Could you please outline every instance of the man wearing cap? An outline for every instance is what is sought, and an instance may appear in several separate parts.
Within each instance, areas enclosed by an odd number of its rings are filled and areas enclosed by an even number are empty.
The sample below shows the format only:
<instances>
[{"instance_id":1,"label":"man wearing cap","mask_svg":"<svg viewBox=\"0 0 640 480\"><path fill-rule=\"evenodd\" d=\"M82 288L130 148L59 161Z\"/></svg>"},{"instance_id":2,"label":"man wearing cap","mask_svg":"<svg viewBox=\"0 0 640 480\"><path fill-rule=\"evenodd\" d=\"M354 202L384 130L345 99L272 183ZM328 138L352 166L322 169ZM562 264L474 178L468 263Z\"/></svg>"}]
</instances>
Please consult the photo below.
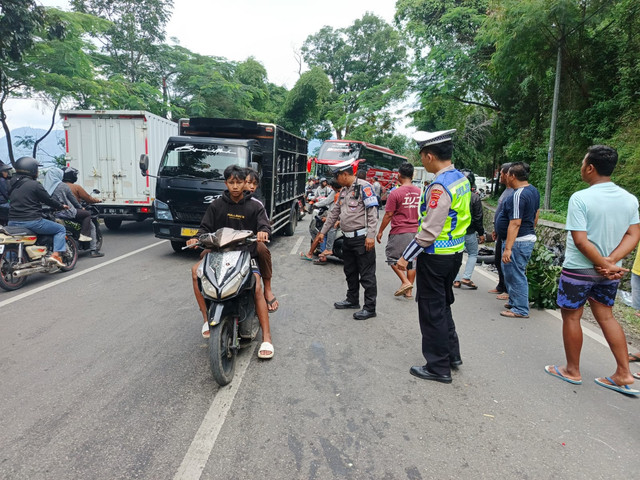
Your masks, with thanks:
<instances>
[{"instance_id":1,"label":"man wearing cap","mask_svg":"<svg viewBox=\"0 0 640 480\"><path fill-rule=\"evenodd\" d=\"M338 183L343 187L339 194L337 203L329 214L321 231L318 235L321 241L332 226L339 220L344 236L343 250L344 270L347 282L347 295L344 301L334 303L335 309L359 309L359 283L364 288L364 308L354 313L353 318L357 320L364 320L376 316L376 301L377 293L375 243L378 202L371 185L364 180L358 178L354 175L353 160L349 160L332 166L331 168Z\"/></svg>"},{"instance_id":2,"label":"man wearing cap","mask_svg":"<svg viewBox=\"0 0 640 480\"><path fill-rule=\"evenodd\" d=\"M451 138L455 130L433 132L416 132L413 138L417 141L422 163L427 171L436 175L434 180L425 190L419 206L419 224L417 236L407 247L396 265L403 271L409 262L417 259L417 274L416 299L418 303L423 355L427 362L425 366L411 366L410 373L419 378L451 384L451 369L462 365L457 334L450 307L454 300L452 284L461 265L465 233L471 222L470 208L471 192L470 184L466 177L454 167L451 160L453 145Z\"/></svg>"}]
</instances>

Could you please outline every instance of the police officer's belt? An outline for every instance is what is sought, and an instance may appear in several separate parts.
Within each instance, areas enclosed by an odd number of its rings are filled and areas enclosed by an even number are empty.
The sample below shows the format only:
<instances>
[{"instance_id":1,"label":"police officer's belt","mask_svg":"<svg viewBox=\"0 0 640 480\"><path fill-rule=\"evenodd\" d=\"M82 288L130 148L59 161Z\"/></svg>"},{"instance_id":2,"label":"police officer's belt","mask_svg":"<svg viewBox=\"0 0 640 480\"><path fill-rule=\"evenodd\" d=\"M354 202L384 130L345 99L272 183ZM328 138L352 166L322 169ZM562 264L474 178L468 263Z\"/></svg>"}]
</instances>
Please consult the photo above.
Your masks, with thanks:
<instances>
[{"instance_id":1,"label":"police officer's belt","mask_svg":"<svg viewBox=\"0 0 640 480\"><path fill-rule=\"evenodd\" d=\"M367 229L365 228L359 230L351 232L345 232L343 231L344 236L348 238L351 238L366 235L367 231Z\"/></svg>"}]
</instances>

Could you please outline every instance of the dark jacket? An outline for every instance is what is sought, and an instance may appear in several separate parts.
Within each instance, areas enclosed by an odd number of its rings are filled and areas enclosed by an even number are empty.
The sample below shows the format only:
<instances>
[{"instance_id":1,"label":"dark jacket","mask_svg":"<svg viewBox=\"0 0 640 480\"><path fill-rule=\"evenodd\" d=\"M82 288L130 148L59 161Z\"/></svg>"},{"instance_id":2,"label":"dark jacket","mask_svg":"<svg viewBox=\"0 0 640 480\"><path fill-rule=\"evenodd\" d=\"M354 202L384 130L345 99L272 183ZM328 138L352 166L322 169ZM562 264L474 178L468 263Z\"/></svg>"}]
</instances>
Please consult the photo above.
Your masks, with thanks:
<instances>
[{"instance_id":1,"label":"dark jacket","mask_svg":"<svg viewBox=\"0 0 640 480\"><path fill-rule=\"evenodd\" d=\"M10 200L9 221L29 221L43 219L42 210L42 204L46 204L56 209L62 209L64 205L51 198L51 197L40 183L27 176L21 175L14 175L10 181L9 196Z\"/></svg>"},{"instance_id":2,"label":"dark jacket","mask_svg":"<svg viewBox=\"0 0 640 480\"><path fill-rule=\"evenodd\" d=\"M466 234L476 233L480 236L484 236L485 232L483 225L483 209L482 202L480 196L476 193L472 191L470 207L471 219L471 223L467 230Z\"/></svg>"},{"instance_id":3,"label":"dark jacket","mask_svg":"<svg viewBox=\"0 0 640 480\"><path fill-rule=\"evenodd\" d=\"M205 233L212 233L220 228L227 227L239 230L252 230L255 235L258 231L271 233L271 227L263 204L248 192L244 192L244 197L237 203L230 199L229 191L225 191L211 203L202 219L197 235ZM255 249L251 247L252 256L255 256Z\"/></svg>"},{"instance_id":4,"label":"dark jacket","mask_svg":"<svg viewBox=\"0 0 640 480\"><path fill-rule=\"evenodd\" d=\"M7 204L8 204L9 198L8 189L9 191L9 179L5 179L4 177L0 177L0 205Z\"/></svg>"}]
</instances>

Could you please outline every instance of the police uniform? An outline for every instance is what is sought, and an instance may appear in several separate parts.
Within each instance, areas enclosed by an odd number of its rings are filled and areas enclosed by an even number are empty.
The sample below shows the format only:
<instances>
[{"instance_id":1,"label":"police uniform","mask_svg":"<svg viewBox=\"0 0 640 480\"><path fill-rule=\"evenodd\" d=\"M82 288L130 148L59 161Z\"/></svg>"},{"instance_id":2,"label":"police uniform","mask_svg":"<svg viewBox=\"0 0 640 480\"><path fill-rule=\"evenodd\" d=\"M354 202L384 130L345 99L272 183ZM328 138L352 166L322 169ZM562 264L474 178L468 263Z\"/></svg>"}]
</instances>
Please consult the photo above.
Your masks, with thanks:
<instances>
[{"instance_id":1,"label":"police uniform","mask_svg":"<svg viewBox=\"0 0 640 480\"><path fill-rule=\"evenodd\" d=\"M377 213L378 201L371 185L364 180L356 178L351 186L342 188L339 193L337 203L329 213L321 233L326 234L336 221L340 220L340 227L344 234L343 251L344 271L347 283L347 289L346 302L339 302L335 308L356 308L359 304L359 283L364 288L364 301L363 310L371 314L367 318L375 315L377 291L376 270L376 256L374 248L367 251L365 247L365 239L375 239L378 218ZM333 167L334 175L353 167L353 162L344 162ZM357 312L353 318L362 319L357 317L364 312ZM341 303L346 306L337 306Z\"/></svg>"},{"instance_id":2,"label":"police uniform","mask_svg":"<svg viewBox=\"0 0 640 480\"><path fill-rule=\"evenodd\" d=\"M403 254L404 260L411 261L417 258L416 293L422 337L422 352L428 364L424 367L432 374L450 378L451 364L461 364L459 344L450 306L454 301L452 284L461 265L464 246L464 236L471 221L470 208L471 191L469 180L453 166L449 165L437 172L435 179L423 193L419 207L419 228L415 239L408 245ZM425 146L424 142L418 142L421 148ZM447 142L453 132L449 130Z\"/></svg>"}]
</instances>

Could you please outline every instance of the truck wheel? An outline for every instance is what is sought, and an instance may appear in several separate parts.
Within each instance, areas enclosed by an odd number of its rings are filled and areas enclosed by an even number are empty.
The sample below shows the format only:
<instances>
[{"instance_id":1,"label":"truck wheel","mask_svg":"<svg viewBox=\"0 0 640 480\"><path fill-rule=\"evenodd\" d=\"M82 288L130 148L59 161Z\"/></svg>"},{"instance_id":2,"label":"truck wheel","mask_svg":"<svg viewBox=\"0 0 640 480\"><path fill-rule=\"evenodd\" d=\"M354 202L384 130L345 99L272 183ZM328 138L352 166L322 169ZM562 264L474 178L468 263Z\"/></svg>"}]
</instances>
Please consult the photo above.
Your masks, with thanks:
<instances>
[{"instance_id":1,"label":"truck wheel","mask_svg":"<svg viewBox=\"0 0 640 480\"><path fill-rule=\"evenodd\" d=\"M283 229L283 234L286 236L294 236L297 225L298 215L297 208L294 206L292 209L290 216L289 223L287 223Z\"/></svg>"},{"instance_id":2,"label":"truck wheel","mask_svg":"<svg viewBox=\"0 0 640 480\"><path fill-rule=\"evenodd\" d=\"M233 317L228 315L223 318L219 324L211 328L210 332L209 347L210 364L213 376L216 382L221 386L227 385L233 378L235 370L236 360L236 351L233 347L233 339L234 321Z\"/></svg>"},{"instance_id":3,"label":"truck wheel","mask_svg":"<svg viewBox=\"0 0 640 480\"><path fill-rule=\"evenodd\" d=\"M120 219L104 218L105 225L109 230L118 230L122 224L122 220Z\"/></svg>"},{"instance_id":4,"label":"truck wheel","mask_svg":"<svg viewBox=\"0 0 640 480\"><path fill-rule=\"evenodd\" d=\"M186 246L186 242L176 241L171 241L171 246L175 253L181 253L184 246Z\"/></svg>"}]
</instances>

